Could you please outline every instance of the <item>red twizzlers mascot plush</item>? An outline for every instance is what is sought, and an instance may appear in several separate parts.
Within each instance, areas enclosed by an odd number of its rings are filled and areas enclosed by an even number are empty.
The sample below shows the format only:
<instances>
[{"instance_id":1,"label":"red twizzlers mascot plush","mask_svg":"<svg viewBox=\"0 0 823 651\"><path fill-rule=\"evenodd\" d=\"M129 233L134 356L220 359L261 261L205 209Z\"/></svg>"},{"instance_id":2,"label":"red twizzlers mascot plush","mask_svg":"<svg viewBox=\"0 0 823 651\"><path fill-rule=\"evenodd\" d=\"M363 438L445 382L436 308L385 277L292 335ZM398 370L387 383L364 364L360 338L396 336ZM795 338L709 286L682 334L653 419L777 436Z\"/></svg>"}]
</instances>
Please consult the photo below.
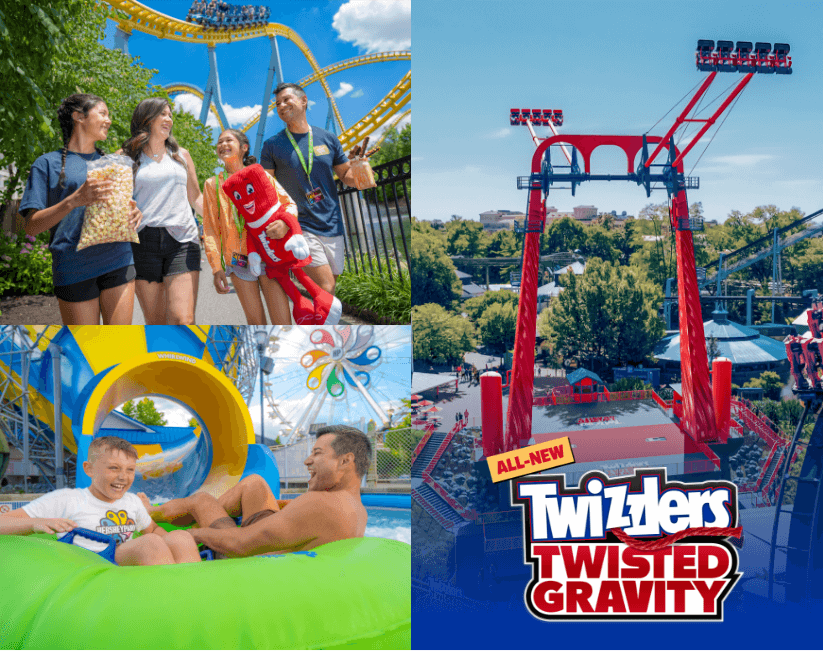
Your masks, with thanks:
<instances>
[{"instance_id":1,"label":"red twizzlers mascot plush","mask_svg":"<svg viewBox=\"0 0 823 651\"><path fill-rule=\"evenodd\" d=\"M342 312L342 305L338 299L318 286L301 268L311 262L308 243L304 237L296 216L296 208L291 200L286 203L282 202L274 185L261 165L255 163L231 175L222 185L222 189L234 204L246 223L247 248L251 272L259 276L261 258L266 264L266 275L270 278L277 280L293 303L292 313L296 324L323 324L332 325L338 323ZM281 239L273 239L266 236L266 228L276 220L283 220L289 227L289 234ZM296 288L289 275L290 269L314 300L307 300Z\"/></svg>"}]
</instances>

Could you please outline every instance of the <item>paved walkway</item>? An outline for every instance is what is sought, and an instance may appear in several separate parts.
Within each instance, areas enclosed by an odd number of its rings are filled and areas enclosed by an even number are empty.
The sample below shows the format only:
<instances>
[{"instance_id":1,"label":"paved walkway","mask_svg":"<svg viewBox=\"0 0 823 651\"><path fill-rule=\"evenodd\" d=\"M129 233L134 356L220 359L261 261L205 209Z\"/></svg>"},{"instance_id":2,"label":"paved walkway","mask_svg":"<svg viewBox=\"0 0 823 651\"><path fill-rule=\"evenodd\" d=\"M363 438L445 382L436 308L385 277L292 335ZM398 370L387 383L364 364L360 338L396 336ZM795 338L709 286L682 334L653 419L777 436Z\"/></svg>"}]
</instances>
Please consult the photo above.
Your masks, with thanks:
<instances>
[{"instance_id":1,"label":"paved walkway","mask_svg":"<svg viewBox=\"0 0 823 651\"><path fill-rule=\"evenodd\" d=\"M211 269L206 258L204 249L201 249L201 269L195 318L197 325L246 325L246 320L238 297L232 287L228 294L222 295L217 293L214 287ZM132 323L136 325L145 325L145 319L138 301L135 296L135 305ZM339 323L343 324L367 324L368 322L344 314Z\"/></svg>"}]
</instances>

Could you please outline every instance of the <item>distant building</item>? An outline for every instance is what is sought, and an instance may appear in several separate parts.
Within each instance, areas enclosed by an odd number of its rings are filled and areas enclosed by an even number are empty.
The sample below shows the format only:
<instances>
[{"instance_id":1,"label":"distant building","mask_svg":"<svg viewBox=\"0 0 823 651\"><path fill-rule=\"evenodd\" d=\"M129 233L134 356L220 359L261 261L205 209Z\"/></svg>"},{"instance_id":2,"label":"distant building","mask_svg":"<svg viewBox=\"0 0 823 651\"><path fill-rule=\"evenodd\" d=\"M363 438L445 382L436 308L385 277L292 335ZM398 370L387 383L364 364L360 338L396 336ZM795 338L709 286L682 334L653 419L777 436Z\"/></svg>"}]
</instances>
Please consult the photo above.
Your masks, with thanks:
<instances>
[{"instance_id":1,"label":"distant building","mask_svg":"<svg viewBox=\"0 0 823 651\"><path fill-rule=\"evenodd\" d=\"M565 266L556 268L553 272L554 278L554 282L557 283L562 275L570 272L575 275L583 275L586 266L584 262L577 261Z\"/></svg>"},{"instance_id":2,"label":"distant building","mask_svg":"<svg viewBox=\"0 0 823 651\"><path fill-rule=\"evenodd\" d=\"M437 219L433 219L435 220L431 220L430 225L434 228L439 230L445 228L445 223L443 220Z\"/></svg>"},{"instance_id":3,"label":"distant building","mask_svg":"<svg viewBox=\"0 0 823 651\"><path fill-rule=\"evenodd\" d=\"M560 211L556 207L551 206L546 208L546 230L554 222L567 217L574 219L572 212Z\"/></svg>"},{"instance_id":4,"label":"distant building","mask_svg":"<svg viewBox=\"0 0 823 651\"><path fill-rule=\"evenodd\" d=\"M578 221L586 221L590 222L597 217L597 207L592 205L584 205L573 208L573 218Z\"/></svg>"},{"instance_id":5,"label":"distant building","mask_svg":"<svg viewBox=\"0 0 823 651\"><path fill-rule=\"evenodd\" d=\"M755 329L729 321L726 310L717 310L711 314L713 319L704 323L707 351L710 346L710 339L714 338L717 343L718 357L725 357L733 361L732 381L740 386L750 379L758 377L765 371L773 371L784 377L788 374L789 366L784 343L762 335ZM653 353L664 376L669 377L681 375L680 334L675 334L662 339L655 348Z\"/></svg>"},{"instance_id":6,"label":"distant building","mask_svg":"<svg viewBox=\"0 0 823 651\"><path fill-rule=\"evenodd\" d=\"M461 282L462 288L461 300L472 298L484 294L486 290L474 283L470 274L457 270L456 271L457 276Z\"/></svg>"},{"instance_id":7,"label":"distant building","mask_svg":"<svg viewBox=\"0 0 823 651\"><path fill-rule=\"evenodd\" d=\"M516 223L520 224L526 221L526 217L525 213L506 210L491 210L480 213L480 221L484 231L494 232L500 230L513 230Z\"/></svg>"}]
</instances>

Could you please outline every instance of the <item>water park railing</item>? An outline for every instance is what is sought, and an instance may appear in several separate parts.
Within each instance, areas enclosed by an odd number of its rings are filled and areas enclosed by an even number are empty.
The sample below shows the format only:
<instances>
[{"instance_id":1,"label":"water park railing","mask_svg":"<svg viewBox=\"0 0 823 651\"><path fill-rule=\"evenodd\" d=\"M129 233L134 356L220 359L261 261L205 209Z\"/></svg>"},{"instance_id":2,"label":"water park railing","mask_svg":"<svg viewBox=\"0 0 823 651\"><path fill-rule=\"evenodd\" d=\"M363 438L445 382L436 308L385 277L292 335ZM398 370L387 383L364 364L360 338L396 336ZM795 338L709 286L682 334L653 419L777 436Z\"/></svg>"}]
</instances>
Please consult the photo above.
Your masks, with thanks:
<instances>
[{"instance_id":1,"label":"water park railing","mask_svg":"<svg viewBox=\"0 0 823 651\"><path fill-rule=\"evenodd\" d=\"M346 270L358 273L363 271L373 275L385 275L391 280L397 274L408 276L411 225L410 190L411 168L411 155L372 168L376 176L376 188L361 191L345 186L338 181L338 192L343 212L346 233L345 242Z\"/></svg>"},{"instance_id":2,"label":"water park railing","mask_svg":"<svg viewBox=\"0 0 823 651\"><path fill-rule=\"evenodd\" d=\"M370 435L372 446L372 463L366 479L367 485L373 487L386 484L399 485L410 485L411 466L413 462L413 457L408 451L416 437L415 431L412 427L402 429L388 430Z\"/></svg>"},{"instance_id":3,"label":"water park railing","mask_svg":"<svg viewBox=\"0 0 823 651\"><path fill-rule=\"evenodd\" d=\"M372 456L370 466L365 479L366 486L373 487L389 484L402 489L409 488L412 461L412 457L407 451L415 437L413 428L368 433L369 439L372 446ZM280 474L280 479L287 489L290 483L304 483L308 481L309 474L304 464L305 459L309 456L313 443L313 438L308 437L286 446L276 447L272 449Z\"/></svg>"}]
</instances>

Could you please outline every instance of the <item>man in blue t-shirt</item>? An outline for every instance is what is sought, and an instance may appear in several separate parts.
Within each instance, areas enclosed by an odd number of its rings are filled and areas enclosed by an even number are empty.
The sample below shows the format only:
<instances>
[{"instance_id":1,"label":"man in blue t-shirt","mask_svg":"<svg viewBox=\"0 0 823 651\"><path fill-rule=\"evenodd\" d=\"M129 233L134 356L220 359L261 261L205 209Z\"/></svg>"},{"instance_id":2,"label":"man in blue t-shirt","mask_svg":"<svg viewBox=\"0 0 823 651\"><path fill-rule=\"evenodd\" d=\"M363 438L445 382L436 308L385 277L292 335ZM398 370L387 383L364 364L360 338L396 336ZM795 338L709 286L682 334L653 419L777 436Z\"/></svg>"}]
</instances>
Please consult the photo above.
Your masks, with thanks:
<instances>
[{"instance_id":1,"label":"man in blue t-shirt","mask_svg":"<svg viewBox=\"0 0 823 651\"><path fill-rule=\"evenodd\" d=\"M305 92L298 84L284 83L275 88L276 107L278 115L288 127L264 142L261 157L261 165L277 179L297 205L299 223L309 244L313 263L304 268L308 275L325 290L333 294L337 276L343 271L344 249L344 233L343 220L333 175L337 176L345 185L356 187L350 171L350 163L337 137L324 129L309 126L306 117L308 102ZM284 221L276 221L267 230L268 236L277 239L285 237L288 228Z\"/></svg>"}]
</instances>

